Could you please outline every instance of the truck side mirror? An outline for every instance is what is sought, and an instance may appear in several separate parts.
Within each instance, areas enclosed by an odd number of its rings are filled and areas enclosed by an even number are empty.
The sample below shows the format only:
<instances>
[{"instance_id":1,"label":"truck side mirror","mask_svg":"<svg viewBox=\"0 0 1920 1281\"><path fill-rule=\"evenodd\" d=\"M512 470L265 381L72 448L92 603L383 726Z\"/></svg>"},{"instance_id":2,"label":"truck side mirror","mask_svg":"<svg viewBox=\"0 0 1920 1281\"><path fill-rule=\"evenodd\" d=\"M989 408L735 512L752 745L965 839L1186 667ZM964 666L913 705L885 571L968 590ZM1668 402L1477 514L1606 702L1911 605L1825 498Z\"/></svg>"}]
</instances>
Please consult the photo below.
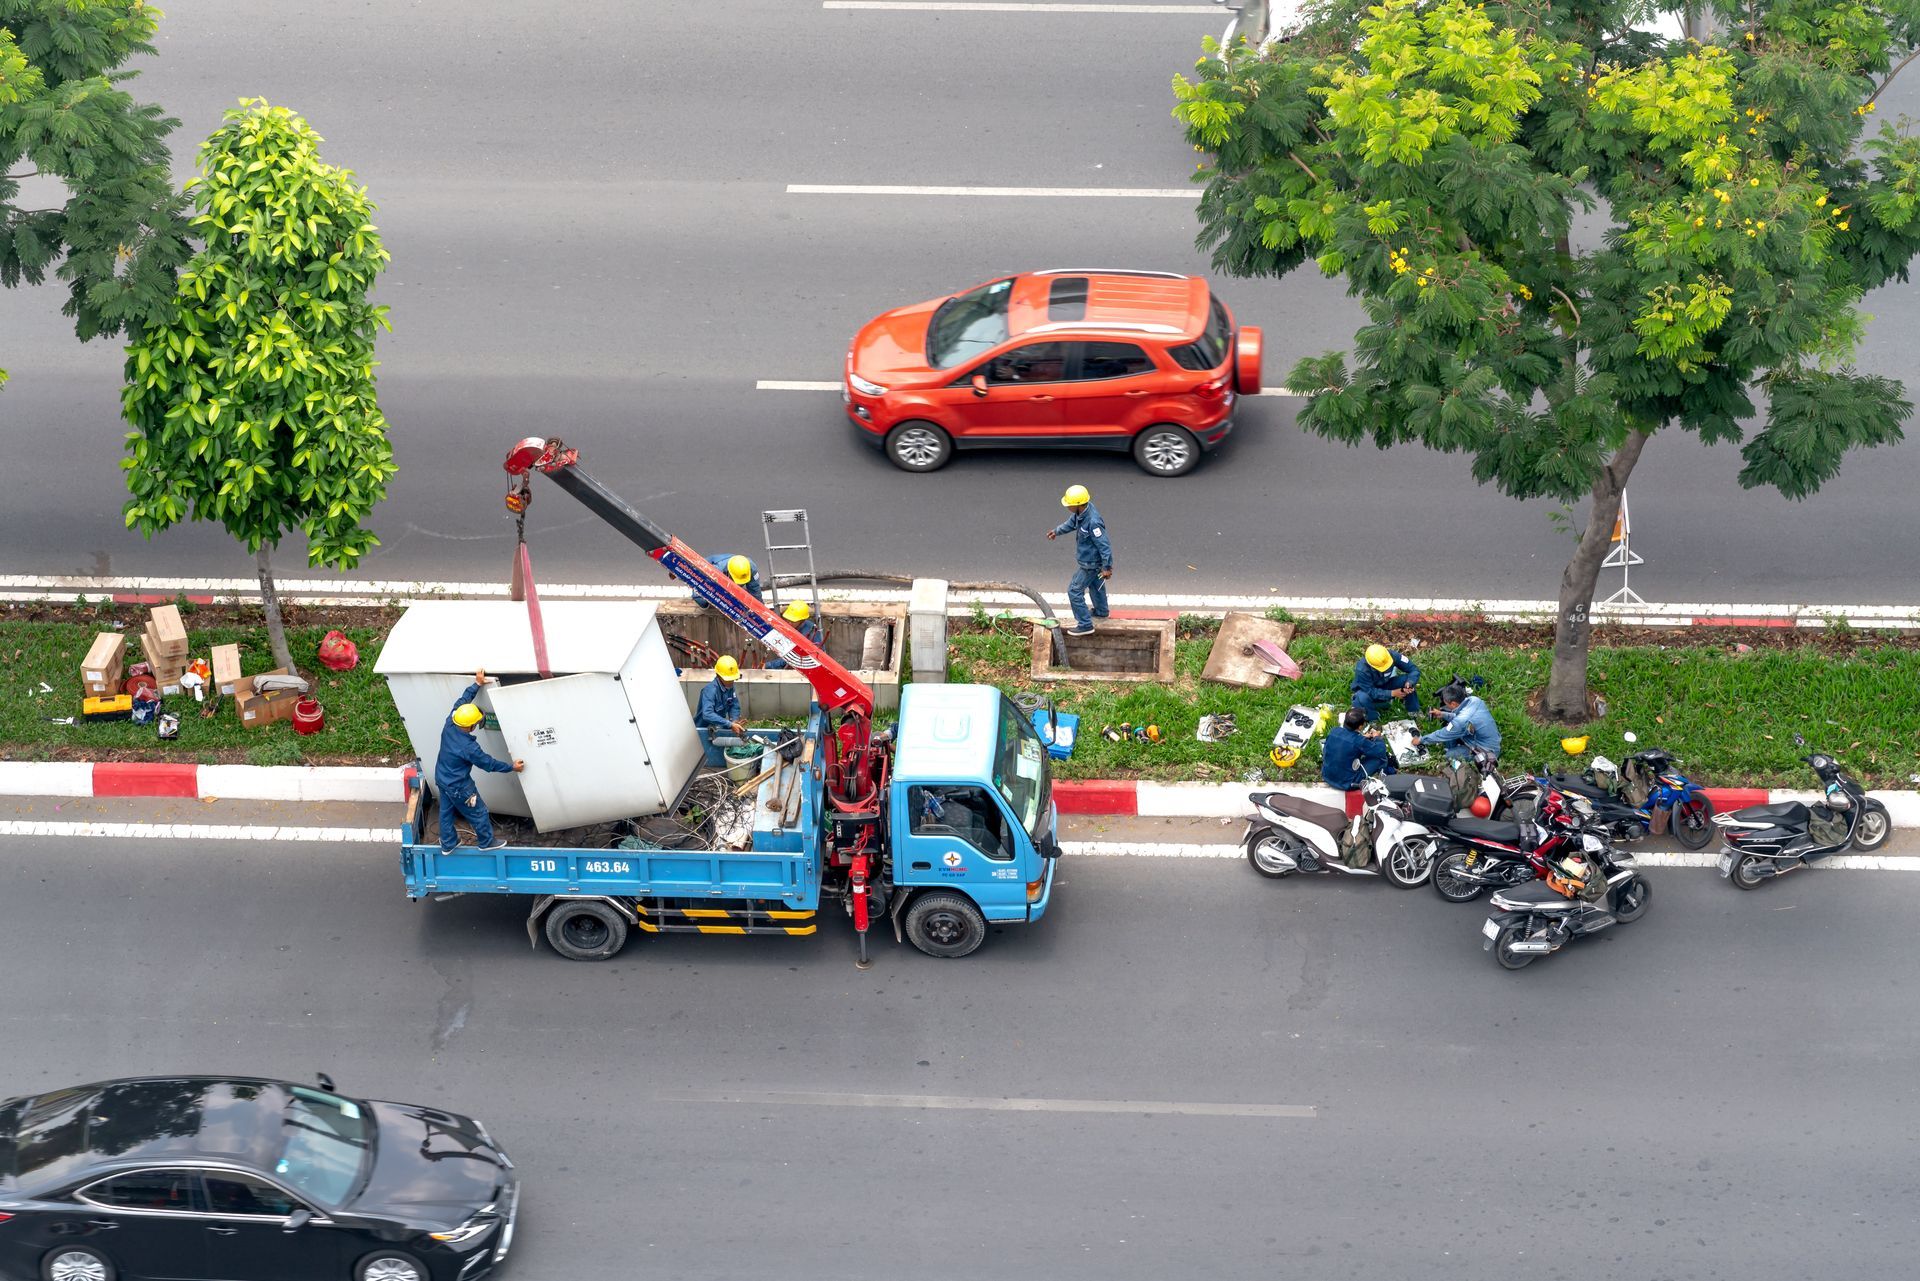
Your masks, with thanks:
<instances>
[{"instance_id":1,"label":"truck side mirror","mask_svg":"<svg viewBox=\"0 0 1920 1281\"><path fill-rule=\"evenodd\" d=\"M988 387L984 375L976 375L969 381L976 397L985 398L988 394Z\"/></svg>"}]
</instances>

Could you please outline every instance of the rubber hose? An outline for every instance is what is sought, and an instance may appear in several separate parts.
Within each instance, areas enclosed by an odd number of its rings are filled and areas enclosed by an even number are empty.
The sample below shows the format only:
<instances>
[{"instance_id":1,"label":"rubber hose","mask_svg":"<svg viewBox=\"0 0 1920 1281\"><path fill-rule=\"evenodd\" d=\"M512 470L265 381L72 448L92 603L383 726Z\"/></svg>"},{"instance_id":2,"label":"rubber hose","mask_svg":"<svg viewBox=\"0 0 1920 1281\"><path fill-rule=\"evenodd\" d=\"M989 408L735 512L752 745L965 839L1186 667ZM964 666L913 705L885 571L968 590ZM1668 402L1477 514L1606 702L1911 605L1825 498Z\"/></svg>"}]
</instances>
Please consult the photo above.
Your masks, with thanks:
<instances>
[{"instance_id":1,"label":"rubber hose","mask_svg":"<svg viewBox=\"0 0 1920 1281\"><path fill-rule=\"evenodd\" d=\"M948 585L953 589L972 592L993 591L1019 593L1030 599L1046 619L1054 624L1048 628L1051 634L1055 668L1071 670L1062 630L1049 603L1038 592L1023 584L999 581L983 581L967 582L953 581ZM910 586L914 580L913 576L878 572L837 570L816 574L813 579L820 582L841 581L884 582ZM809 576L803 574L775 575L770 582L777 587L796 586L810 582Z\"/></svg>"}]
</instances>

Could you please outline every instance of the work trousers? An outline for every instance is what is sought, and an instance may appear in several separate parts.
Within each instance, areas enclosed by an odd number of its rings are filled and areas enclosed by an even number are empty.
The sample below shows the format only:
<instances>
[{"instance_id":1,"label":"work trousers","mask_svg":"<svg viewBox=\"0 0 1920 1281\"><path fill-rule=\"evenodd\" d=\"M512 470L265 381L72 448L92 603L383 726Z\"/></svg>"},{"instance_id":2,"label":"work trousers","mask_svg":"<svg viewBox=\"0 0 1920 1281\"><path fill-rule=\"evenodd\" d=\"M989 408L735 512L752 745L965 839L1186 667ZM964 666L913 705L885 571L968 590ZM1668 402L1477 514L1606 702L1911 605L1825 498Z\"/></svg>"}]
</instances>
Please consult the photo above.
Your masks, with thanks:
<instances>
[{"instance_id":1,"label":"work trousers","mask_svg":"<svg viewBox=\"0 0 1920 1281\"><path fill-rule=\"evenodd\" d=\"M1417 688L1400 701L1383 692L1373 693L1363 690L1355 691L1352 696L1352 706L1365 712L1369 721L1380 720L1381 713L1397 705L1403 708L1405 717L1418 717L1422 710Z\"/></svg>"},{"instance_id":2,"label":"work trousers","mask_svg":"<svg viewBox=\"0 0 1920 1281\"><path fill-rule=\"evenodd\" d=\"M489 812L472 782L470 779L455 789L439 788L440 846L443 852L452 852L459 844L455 824L456 818L464 817L473 828L478 847L484 848L492 843L494 835Z\"/></svg>"},{"instance_id":3,"label":"work trousers","mask_svg":"<svg viewBox=\"0 0 1920 1281\"><path fill-rule=\"evenodd\" d=\"M1109 616L1109 609L1106 580L1101 577L1098 569L1080 566L1071 580L1068 589L1068 597L1077 628L1091 628L1094 619L1103 619Z\"/></svg>"}]
</instances>

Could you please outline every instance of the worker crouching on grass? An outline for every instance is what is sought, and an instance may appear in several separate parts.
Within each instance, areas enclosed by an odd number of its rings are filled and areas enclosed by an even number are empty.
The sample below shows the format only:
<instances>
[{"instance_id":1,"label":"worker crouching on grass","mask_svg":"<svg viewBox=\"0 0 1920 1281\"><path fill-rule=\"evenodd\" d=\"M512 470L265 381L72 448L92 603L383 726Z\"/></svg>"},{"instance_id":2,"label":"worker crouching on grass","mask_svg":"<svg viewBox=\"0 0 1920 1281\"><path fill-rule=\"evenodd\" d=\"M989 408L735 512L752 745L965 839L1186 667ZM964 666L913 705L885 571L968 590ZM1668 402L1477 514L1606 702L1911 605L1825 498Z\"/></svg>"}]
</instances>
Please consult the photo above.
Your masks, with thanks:
<instances>
[{"instance_id":1,"label":"worker crouching on grass","mask_svg":"<svg viewBox=\"0 0 1920 1281\"><path fill-rule=\"evenodd\" d=\"M705 750L705 765L711 768L724 767L725 759L721 747L715 741L716 737L740 737L744 732L741 703L733 687L741 672L737 658L724 654L715 663L715 676L702 691L695 716L696 729Z\"/></svg>"},{"instance_id":2,"label":"worker crouching on grass","mask_svg":"<svg viewBox=\"0 0 1920 1281\"><path fill-rule=\"evenodd\" d=\"M448 854L459 846L456 818L465 818L473 829L477 845L484 850L501 849L508 843L494 834L488 809L479 796L471 774L475 766L490 772L522 772L524 761L502 762L478 746L475 735L485 716L474 701L483 684L497 683L482 670L475 672L475 681L463 691L443 728L436 764L434 780L439 802L441 851Z\"/></svg>"},{"instance_id":3,"label":"worker crouching on grass","mask_svg":"<svg viewBox=\"0 0 1920 1281\"><path fill-rule=\"evenodd\" d=\"M1377 720L1383 711L1400 702L1408 716L1418 716L1422 708L1416 689L1421 671L1400 652L1376 643L1368 646L1362 659L1356 662L1352 684L1352 706L1364 712L1368 721Z\"/></svg>"},{"instance_id":4,"label":"worker crouching on grass","mask_svg":"<svg viewBox=\"0 0 1920 1281\"><path fill-rule=\"evenodd\" d=\"M1066 490L1061 501L1070 513L1069 518L1048 532L1049 541L1069 532L1075 534L1077 569L1068 587L1068 598L1074 617L1074 626L1065 630L1068 636L1085 636L1093 633L1095 620L1109 617L1107 584L1112 572L1112 550L1103 519L1091 503L1090 492L1084 485L1073 485Z\"/></svg>"},{"instance_id":5,"label":"worker crouching on grass","mask_svg":"<svg viewBox=\"0 0 1920 1281\"><path fill-rule=\"evenodd\" d=\"M818 620L813 618L810 605L804 601L794 601L783 608L782 615L803 636L817 645L824 645L824 635ZM768 659L765 665L767 669L777 670L787 668L785 660L776 656Z\"/></svg>"}]
</instances>

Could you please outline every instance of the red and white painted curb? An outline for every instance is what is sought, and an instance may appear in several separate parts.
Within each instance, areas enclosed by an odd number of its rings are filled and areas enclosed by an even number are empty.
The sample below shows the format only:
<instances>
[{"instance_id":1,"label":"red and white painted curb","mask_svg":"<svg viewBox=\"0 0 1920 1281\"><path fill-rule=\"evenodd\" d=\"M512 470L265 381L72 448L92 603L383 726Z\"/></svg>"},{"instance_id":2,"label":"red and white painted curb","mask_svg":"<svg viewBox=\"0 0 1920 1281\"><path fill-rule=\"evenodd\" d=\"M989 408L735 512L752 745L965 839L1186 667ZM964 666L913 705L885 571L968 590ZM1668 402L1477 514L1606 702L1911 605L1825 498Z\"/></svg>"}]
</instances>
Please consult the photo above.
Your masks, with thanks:
<instances>
[{"instance_id":1,"label":"red and white painted curb","mask_svg":"<svg viewBox=\"0 0 1920 1281\"><path fill-rule=\"evenodd\" d=\"M406 776L410 767L267 767L148 762L0 762L0 795L48 797L129 797L337 802L404 802L407 795Z\"/></svg>"}]
</instances>

